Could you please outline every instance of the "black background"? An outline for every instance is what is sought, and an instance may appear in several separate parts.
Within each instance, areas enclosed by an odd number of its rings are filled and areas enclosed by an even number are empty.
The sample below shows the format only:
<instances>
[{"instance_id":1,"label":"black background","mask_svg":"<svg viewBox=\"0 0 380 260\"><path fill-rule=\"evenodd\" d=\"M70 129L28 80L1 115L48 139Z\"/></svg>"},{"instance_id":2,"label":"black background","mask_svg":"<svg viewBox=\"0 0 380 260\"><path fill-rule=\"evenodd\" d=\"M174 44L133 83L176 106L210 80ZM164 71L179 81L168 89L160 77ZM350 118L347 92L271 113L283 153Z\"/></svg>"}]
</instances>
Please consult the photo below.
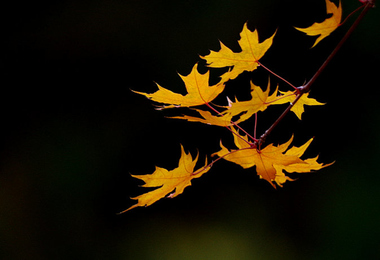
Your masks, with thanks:
<instances>
[{"instance_id":1,"label":"black background","mask_svg":"<svg viewBox=\"0 0 380 260\"><path fill-rule=\"evenodd\" d=\"M219 48L218 39L235 51L239 51L237 41L245 21L251 30L258 28L261 41L267 38L278 28L273 45L261 61L268 67L296 85L301 85L312 76L357 16L353 18L311 50L314 39L294 30L293 26L306 27L325 18L325 1L251 1L241 0L195 1L146 1L99 0L95 1L64 1L14 2L2 5L1 91L0 98L1 131L0 148L0 258L5 259L357 259L372 259L379 254L379 172L377 163L380 155L378 89L380 26L376 7L369 13L313 86L311 96L327 105L307 108L301 122L291 113L269 137L268 142L283 143L294 133L294 144L299 145L315 137L306 155L312 157L319 154L321 163L336 161L334 165L314 173L291 175L300 179L276 190L256 176L254 169L244 170L227 162L219 163L176 198L162 200L147 208L138 208L122 215L115 214L134 204L129 198L144 192L139 183L128 174L152 174L155 165L171 169L177 166L181 144L194 155L199 151L201 162L208 155L218 150L220 137L229 141L230 133L217 127L164 118L184 111L156 111L149 100L129 90L152 92L156 90L155 82L174 91L183 93L184 87L177 73L187 75L197 61L203 74L206 70L199 57ZM245 74L227 87L226 92L231 97L236 94L241 101L249 91L249 79L265 88L268 75L263 69ZM281 111L280 107L259 115L259 133L265 130ZM342 5L344 18L361 4L357 1L345 0ZM272 84L280 83L280 90L288 90L285 84L271 76ZM243 125L252 132L251 122Z\"/></svg>"}]
</instances>

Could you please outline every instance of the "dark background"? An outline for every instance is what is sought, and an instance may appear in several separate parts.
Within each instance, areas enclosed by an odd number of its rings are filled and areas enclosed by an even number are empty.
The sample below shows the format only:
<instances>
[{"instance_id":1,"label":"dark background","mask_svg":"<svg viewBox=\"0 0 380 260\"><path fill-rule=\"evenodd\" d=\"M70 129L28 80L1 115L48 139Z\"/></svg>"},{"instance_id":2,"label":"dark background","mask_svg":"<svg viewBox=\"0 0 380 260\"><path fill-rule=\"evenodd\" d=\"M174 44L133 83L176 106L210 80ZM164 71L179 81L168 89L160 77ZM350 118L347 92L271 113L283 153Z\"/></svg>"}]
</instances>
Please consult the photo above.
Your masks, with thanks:
<instances>
[{"instance_id":1,"label":"dark background","mask_svg":"<svg viewBox=\"0 0 380 260\"><path fill-rule=\"evenodd\" d=\"M129 90L152 92L156 90L155 82L172 90L184 93L184 88L177 74L187 75L195 63L200 62L201 73L206 71L198 55L206 55L210 50L219 50L218 39L235 51L239 51L237 40L246 20L251 31L257 27L261 40L266 39L278 28L273 45L261 62L296 85L301 85L312 76L358 15L311 50L314 39L294 30L292 26L305 27L324 19L324 1L280 1L230 0L146 1L99 0L95 1L35 1L1 4L2 28L0 114L1 118L0 163L0 259L306 259L373 259L380 254L379 192L379 82L380 42L378 10L372 9L313 86L311 95L327 105L307 108L301 122L291 113L269 137L268 143L282 143L295 134L294 144L299 145L315 137L306 155L312 157L319 154L321 162L336 164L314 173L291 175L300 179L276 190L257 177L254 169L244 170L228 162L220 162L174 200L166 199L146 208L138 208L122 215L115 214L134 204L129 198L144 192L139 183L128 174L152 174L155 165L171 169L177 166L181 144L194 155L199 151L202 164L205 156L218 150L220 137L228 143L230 133L217 127L164 118L184 111L156 111L149 100ZM245 74L226 88L231 98L235 93L242 101L249 90L249 79L265 87L268 75L263 69ZM265 130L282 110L283 106L259 115L259 133ZM343 0L343 17L360 5L358 1ZM281 82L279 88L285 91L289 88ZM251 132L251 122L244 125ZM271 76L274 85L279 81Z\"/></svg>"}]
</instances>

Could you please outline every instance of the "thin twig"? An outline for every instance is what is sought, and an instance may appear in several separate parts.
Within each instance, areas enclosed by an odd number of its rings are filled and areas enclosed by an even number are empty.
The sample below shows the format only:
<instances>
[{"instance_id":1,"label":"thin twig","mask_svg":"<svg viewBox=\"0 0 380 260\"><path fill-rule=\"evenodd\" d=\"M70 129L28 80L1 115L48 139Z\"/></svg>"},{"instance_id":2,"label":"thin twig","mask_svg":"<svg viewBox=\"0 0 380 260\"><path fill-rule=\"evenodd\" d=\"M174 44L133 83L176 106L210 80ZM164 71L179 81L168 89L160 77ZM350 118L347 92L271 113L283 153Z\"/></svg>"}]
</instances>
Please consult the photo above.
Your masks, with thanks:
<instances>
[{"instance_id":1,"label":"thin twig","mask_svg":"<svg viewBox=\"0 0 380 260\"><path fill-rule=\"evenodd\" d=\"M255 142L257 141L256 137L253 137L245 130L236 123L234 121L230 121L230 123L236 127L244 133L251 139ZM205 105L220 116L222 116L222 113L217 110L210 105L210 103L206 102ZM230 126L225 126L229 131L237 136L250 145L252 145L252 143L244 139L239 135L231 130L229 127Z\"/></svg>"},{"instance_id":2,"label":"thin twig","mask_svg":"<svg viewBox=\"0 0 380 260\"><path fill-rule=\"evenodd\" d=\"M296 87L291 83L271 70L262 64L261 62L257 61L258 64L273 75L275 76L289 85L293 88L296 89Z\"/></svg>"}]
</instances>

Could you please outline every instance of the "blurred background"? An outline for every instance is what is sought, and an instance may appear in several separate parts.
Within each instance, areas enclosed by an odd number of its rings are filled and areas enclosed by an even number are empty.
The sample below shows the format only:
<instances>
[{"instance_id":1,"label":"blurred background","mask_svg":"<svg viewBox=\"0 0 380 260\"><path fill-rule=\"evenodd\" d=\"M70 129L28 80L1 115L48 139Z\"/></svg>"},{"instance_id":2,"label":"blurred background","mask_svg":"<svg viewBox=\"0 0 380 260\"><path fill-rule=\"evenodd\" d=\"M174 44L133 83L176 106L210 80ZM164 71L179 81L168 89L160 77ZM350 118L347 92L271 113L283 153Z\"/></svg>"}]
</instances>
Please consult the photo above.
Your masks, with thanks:
<instances>
[{"instance_id":1,"label":"blurred background","mask_svg":"<svg viewBox=\"0 0 380 260\"><path fill-rule=\"evenodd\" d=\"M227 144L232 141L227 129L165 118L185 112L184 110L156 111L149 100L130 91L155 92L155 82L174 91L186 93L177 72L186 76L197 61L203 74L206 70L199 57L219 48L219 40L236 52L240 51L237 41L245 21L251 30L258 29L262 41L278 30L272 46L262 60L263 64L296 85L301 85L313 75L354 20L357 14L332 35L311 50L314 39L294 30L292 26L307 27L326 18L324 0L303 1L211 0L156 1L112 0L56 1L9 2L2 5L2 44L0 60L2 84L0 98L1 133L0 146L0 259L11 259L284 259L375 259L380 253L379 191L380 171L377 164L380 156L379 92L380 36L378 10L372 9L313 86L311 96L327 105L307 108L301 122L291 113L268 138L268 143L282 143L295 134L294 145L304 144L310 137L316 137L305 155L311 158L319 154L321 162L336 164L316 172L290 175L298 180L276 190L256 176L254 168L245 170L225 161L215 164L211 170L175 199L164 199L147 208L137 208L120 216L116 214L136 203L129 198L145 192L140 183L129 174L151 174L155 165L171 169L177 167L181 144L195 156L199 150L201 164L205 157L218 150L220 138ZM269 76L262 68L252 73L246 73L227 86L226 93L231 99L235 95L241 100L246 100L250 80L265 88ZM259 115L258 133L265 131L285 107L279 106ZM344 18L361 4L356 0L342 0ZM286 91L290 88L271 75L272 85L280 83L280 90ZM248 131L253 131L253 121L243 124ZM211 81L217 81L218 71L213 71ZM217 101L224 104L226 98L222 97Z\"/></svg>"}]
</instances>

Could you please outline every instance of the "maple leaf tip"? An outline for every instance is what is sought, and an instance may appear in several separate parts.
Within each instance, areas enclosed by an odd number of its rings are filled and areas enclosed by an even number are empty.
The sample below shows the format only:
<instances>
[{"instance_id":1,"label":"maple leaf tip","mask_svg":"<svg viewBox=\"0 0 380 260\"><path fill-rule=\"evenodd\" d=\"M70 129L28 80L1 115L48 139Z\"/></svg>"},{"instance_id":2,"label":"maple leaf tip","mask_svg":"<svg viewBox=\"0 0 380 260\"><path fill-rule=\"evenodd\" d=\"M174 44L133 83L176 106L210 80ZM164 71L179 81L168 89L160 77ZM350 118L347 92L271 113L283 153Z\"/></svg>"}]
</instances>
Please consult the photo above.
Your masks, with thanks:
<instances>
[{"instance_id":1,"label":"maple leaf tip","mask_svg":"<svg viewBox=\"0 0 380 260\"><path fill-rule=\"evenodd\" d=\"M123 214L132 209L138 207L138 204L134 204L136 205L133 205L127 209L122 211L118 213L116 213L116 215L120 215Z\"/></svg>"},{"instance_id":2,"label":"maple leaf tip","mask_svg":"<svg viewBox=\"0 0 380 260\"><path fill-rule=\"evenodd\" d=\"M336 161L334 161L332 162L327 164L323 164L322 167L323 168L333 165Z\"/></svg>"}]
</instances>

